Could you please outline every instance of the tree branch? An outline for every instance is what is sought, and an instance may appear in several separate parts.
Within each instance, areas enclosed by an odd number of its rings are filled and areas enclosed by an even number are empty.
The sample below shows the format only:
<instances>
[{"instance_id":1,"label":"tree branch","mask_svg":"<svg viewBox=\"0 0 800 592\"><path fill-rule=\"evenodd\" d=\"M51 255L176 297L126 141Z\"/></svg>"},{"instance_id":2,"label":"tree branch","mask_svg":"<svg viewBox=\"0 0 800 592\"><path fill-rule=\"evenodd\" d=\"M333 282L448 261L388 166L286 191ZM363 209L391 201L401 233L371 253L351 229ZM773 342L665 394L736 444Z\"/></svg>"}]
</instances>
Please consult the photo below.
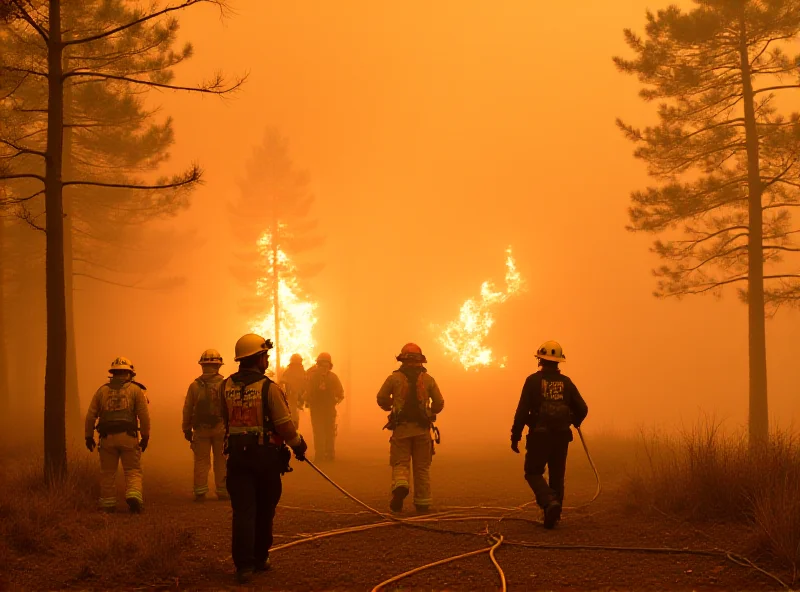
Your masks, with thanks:
<instances>
[{"instance_id":1,"label":"tree branch","mask_svg":"<svg viewBox=\"0 0 800 592\"><path fill-rule=\"evenodd\" d=\"M0 138L0 143L4 144L18 151L19 153L35 155L44 158L47 156L44 152L22 147L6 139Z\"/></svg>"},{"instance_id":2,"label":"tree branch","mask_svg":"<svg viewBox=\"0 0 800 592\"><path fill-rule=\"evenodd\" d=\"M800 88L800 84L793 85L780 85L762 88L753 90L753 94L754 96L758 94L775 90L789 89L794 88Z\"/></svg>"},{"instance_id":3,"label":"tree branch","mask_svg":"<svg viewBox=\"0 0 800 592\"><path fill-rule=\"evenodd\" d=\"M101 33L92 36L71 40L64 43L65 46L83 44L105 38L130 28L175 11L178 11L193 5L206 2L221 5L220 1L210 0L184 0L181 4L174 6L168 6L163 9L146 15L133 21Z\"/></svg>"},{"instance_id":4,"label":"tree branch","mask_svg":"<svg viewBox=\"0 0 800 592\"><path fill-rule=\"evenodd\" d=\"M124 76L120 76L96 72L71 72L64 75L63 78L74 77L87 77L121 81L136 84L157 88L172 90L203 93L219 95L227 94L236 90L244 83L246 76L236 81L229 87L223 89L223 81L221 77L217 77L214 81L207 86L191 87L186 87L135 79Z\"/></svg>"},{"instance_id":5,"label":"tree branch","mask_svg":"<svg viewBox=\"0 0 800 592\"><path fill-rule=\"evenodd\" d=\"M29 23L43 39L47 44L49 41L49 36L47 32L38 24L21 4L18 0L12 0L13 3L21 13L23 17L23 19Z\"/></svg>"},{"instance_id":6,"label":"tree branch","mask_svg":"<svg viewBox=\"0 0 800 592\"><path fill-rule=\"evenodd\" d=\"M7 180L29 178L39 180L40 182L45 183L44 177L34 174L27 173L25 174L16 174L0 175L0 180Z\"/></svg>"},{"instance_id":7,"label":"tree branch","mask_svg":"<svg viewBox=\"0 0 800 592\"><path fill-rule=\"evenodd\" d=\"M173 189L192 184L200 180L201 174L199 170L194 170L188 175L173 182L155 185L143 185L119 183L110 183L87 181L68 181L63 183L63 186L78 185L111 188L118 188L144 190L152 190Z\"/></svg>"}]
</instances>

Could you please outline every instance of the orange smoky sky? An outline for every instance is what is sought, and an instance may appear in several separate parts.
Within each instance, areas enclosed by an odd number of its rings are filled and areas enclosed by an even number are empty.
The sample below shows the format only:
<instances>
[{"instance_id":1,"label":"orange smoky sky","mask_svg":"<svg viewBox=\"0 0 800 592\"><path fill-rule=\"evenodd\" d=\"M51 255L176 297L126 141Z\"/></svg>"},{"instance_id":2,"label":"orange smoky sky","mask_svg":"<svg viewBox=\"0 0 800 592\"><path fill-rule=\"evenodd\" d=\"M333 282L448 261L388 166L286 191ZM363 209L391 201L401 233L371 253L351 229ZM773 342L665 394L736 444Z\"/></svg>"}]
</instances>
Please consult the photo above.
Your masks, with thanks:
<instances>
[{"instance_id":1,"label":"orange smoky sky","mask_svg":"<svg viewBox=\"0 0 800 592\"><path fill-rule=\"evenodd\" d=\"M181 15L181 38L195 44L195 57L176 70L176 82L191 84L222 70L230 76L250 73L245 86L231 99L155 92L150 99L175 120L176 141L166 173L199 161L206 181L194 194L191 208L168 225L192 234L188 245L174 253L170 271L187 277L185 286L166 293L104 288L81 293L78 312L96 328L79 335L80 375L84 401L103 380L107 362L119 354L132 357L151 393L154 418L160 405L176 410L197 370L196 359L207 346L220 349L233 372L233 343L250 325L237 306L245 290L228 272L239 245L225 205L236 197L247 159L269 125L288 136L294 164L310 172L324 246L303 256L326 267L305 286L318 304L317 351L330 351L350 401L340 422L350 435L379 433L383 418L374 397L404 342L420 343L447 402L441 421L451 431L483 439L506 438L523 379L535 369L534 348L547 338L561 341L569 361L565 368L591 405L588 426L619 429L693 422L702 411L741 425L747 417L748 378L746 310L734 293L676 301L654 299L652 237L626 232L629 193L649 184L644 167L614 124L616 116L638 125L654 121L655 107L638 99L638 81L615 70L612 55L627 55L622 28L643 29L645 10L667 4L640 1L551 3L522 1L290 2L236 0L228 19L204 6ZM505 250L511 244L528 292L499 308L489 343L498 357L508 356L507 368L467 373L446 356L431 325L456 319L460 305L489 278L502 285ZM771 419L784 425L800 417L797 312L783 311L767 325Z\"/></svg>"}]
</instances>

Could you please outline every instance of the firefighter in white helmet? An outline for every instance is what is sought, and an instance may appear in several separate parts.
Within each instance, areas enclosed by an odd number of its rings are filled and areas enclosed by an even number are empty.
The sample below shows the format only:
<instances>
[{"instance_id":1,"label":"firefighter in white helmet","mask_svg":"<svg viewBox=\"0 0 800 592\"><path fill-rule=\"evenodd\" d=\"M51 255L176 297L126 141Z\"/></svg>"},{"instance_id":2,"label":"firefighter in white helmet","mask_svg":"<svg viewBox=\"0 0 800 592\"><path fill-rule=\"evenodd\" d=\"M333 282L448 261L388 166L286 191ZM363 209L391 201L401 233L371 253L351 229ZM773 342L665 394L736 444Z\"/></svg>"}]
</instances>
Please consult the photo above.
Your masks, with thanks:
<instances>
[{"instance_id":1,"label":"firefighter in white helmet","mask_svg":"<svg viewBox=\"0 0 800 592\"><path fill-rule=\"evenodd\" d=\"M414 503L418 512L429 512L432 501L430 482L430 471L433 449L431 434L432 425L436 415L444 408L444 401L436 382L423 366L427 361L420 347L413 343L407 343L396 358L402 365L385 380L377 396L377 404L386 411L391 411L386 428L392 430L390 441L390 464L392 468L392 498L389 506L394 513L402 511L403 501L409 492L411 470L413 465Z\"/></svg>"},{"instance_id":2,"label":"firefighter in white helmet","mask_svg":"<svg viewBox=\"0 0 800 592\"><path fill-rule=\"evenodd\" d=\"M195 501L204 501L209 490L208 481L212 451L216 497L221 500L229 499L225 484L226 472L225 458L223 453L224 441L224 427L222 421L220 388L223 378L219 371L224 362L218 350L210 349L203 352L198 362L202 369L202 375L195 379L189 386L183 409L182 431L186 440L190 442L194 457L194 491Z\"/></svg>"},{"instance_id":3,"label":"firefighter in white helmet","mask_svg":"<svg viewBox=\"0 0 800 592\"><path fill-rule=\"evenodd\" d=\"M544 527L552 530L559 521L564 497L564 484L568 447L573 438L570 425L579 427L588 414L588 407L573 382L559 370L558 364L566 361L561 345L554 341L547 341L540 346L535 354L540 370L528 377L523 387L511 431L511 449L519 454L518 444L525 426L530 426L526 441L526 453L524 466L525 478L534 493L537 503L544 512ZM548 472L549 484L544 478L545 467Z\"/></svg>"},{"instance_id":4,"label":"firefighter in white helmet","mask_svg":"<svg viewBox=\"0 0 800 592\"><path fill-rule=\"evenodd\" d=\"M118 357L112 363L109 370L111 376L109 382L98 389L91 402L85 421L85 444L91 453L95 448L94 431L99 432L99 448L101 475L99 507L108 512L116 511L115 479L118 466L121 460L126 482L125 498L131 513L140 513L143 508L141 454L147 449L150 433L150 420L145 386L132 380L135 374L134 365L125 357Z\"/></svg>"},{"instance_id":5,"label":"firefighter in white helmet","mask_svg":"<svg viewBox=\"0 0 800 592\"><path fill-rule=\"evenodd\" d=\"M296 430L283 392L280 387L266 376L272 342L254 334L246 334L238 340L235 347L235 360L239 362L239 370L224 380L221 389L223 396L222 414L226 432L227 472L227 489L230 496L232 511L232 557L240 583L246 583L255 571L266 571L269 567L269 550L273 541L272 529L275 509L280 499L282 490L281 475L287 471L290 453L286 445L292 448L298 460L305 460L306 443Z\"/></svg>"}]
</instances>

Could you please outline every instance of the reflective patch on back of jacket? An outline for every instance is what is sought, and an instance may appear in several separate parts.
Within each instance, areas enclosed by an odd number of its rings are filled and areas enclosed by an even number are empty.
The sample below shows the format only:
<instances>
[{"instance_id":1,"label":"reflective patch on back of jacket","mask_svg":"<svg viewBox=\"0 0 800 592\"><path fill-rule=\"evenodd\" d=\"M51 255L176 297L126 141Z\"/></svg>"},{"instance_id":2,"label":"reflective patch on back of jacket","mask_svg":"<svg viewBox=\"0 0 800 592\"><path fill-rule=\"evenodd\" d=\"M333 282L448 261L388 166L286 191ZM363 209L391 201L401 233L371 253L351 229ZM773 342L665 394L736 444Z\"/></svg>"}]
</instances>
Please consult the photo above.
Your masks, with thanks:
<instances>
[{"instance_id":1,"label":"reflective patch on back of jacket","mask_svg":"<svg viewBox=\"0 0 800 592\"><path fill-rule=\"evenodd\" d=\"M265 378L259 381L246 385L234 381L230 379L226 380L223 394L228 413L228 431L230 435L245 434L263 434L265 430L265 419L268 423L270 418L264 418L264 410L263 391L265 382L269 379Z\"/></svg>"},{"instance_id":2,"label":"reflective patch on back of jacket","mask_svg":"<svg viewBox=\"0 0 800 592\"><path fill-rule=\"evenodd\" d=\"M129 382L123 383L111 382L101 388L100 399L99 425L106 426L113 425L122 428L133 430L137 429L137 418L135 412L135 392L136 386Z\"/></svg>"},{"instance_id":3,"label":"reflective patch on back of jacket","mask_svg":"<svg viewBox=\"0 0 800 592\"><path fill-rule=\"evenodd\" d=\"M548 429L557 430L569 429L571 417L569 405L566 399L566 388L565 381L561 377L550 379L543 377L541 379L541 393L542 401L540 407L538 416L537 427L543 427Z\"/></svg>"}]
</instances>

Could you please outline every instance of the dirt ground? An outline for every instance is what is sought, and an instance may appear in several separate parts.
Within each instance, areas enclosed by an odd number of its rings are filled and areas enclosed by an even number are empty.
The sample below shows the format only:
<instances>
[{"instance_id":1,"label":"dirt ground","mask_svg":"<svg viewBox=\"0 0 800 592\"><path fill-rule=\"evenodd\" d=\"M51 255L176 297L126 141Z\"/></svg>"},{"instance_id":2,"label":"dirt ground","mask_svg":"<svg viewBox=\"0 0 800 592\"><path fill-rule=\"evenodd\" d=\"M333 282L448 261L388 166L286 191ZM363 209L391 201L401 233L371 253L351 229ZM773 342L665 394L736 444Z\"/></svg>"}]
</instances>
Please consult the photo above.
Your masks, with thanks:
<instances>
[{"instance_id":1,"label":"dirt ground","mask_svg":"<svg viewBox=\"0 0 800 592\"><path fill-rule=\"evenodd\" d=\"M536 508L510 513L500 522L501 511L477 509L455 511L496 518L459 522L433 522L429 526L461 531L466 534L440 533L403 526L390 526L318 540L272 552L272 571L255 576L251 587L275 590L368 590L391 577L418 566L491 545L485 532L505 536L505 540L558 546L582 545L710 550L719 548L747 555L747 534L740 525L708 524L691 526L630 504L619 492L626 468L612 462L610 453L599 452L596 460L605 484L599 500L585 507L566 511L558 529L546 532L537 522L541 516ZM158 581L140 568L123 571L112 580L87 568L87 550L75 545L66 557L40 556L4 566L11 589L235 589L230 551L230 505L224 502L193 503L191 492L191 458L188 450L169 463L155 455L144 455L146 514L134 517L124 512L96 516L98 530L139 528L144 521L175 520L190 532L173 551L180 556L175 579ZM512 590L555 589L600 589L751 590L780 588L776 582L755 570L739 566L723 557L588 549L543 549L502 545L496 555ZM442 445L433 463L435 510L444 511L453 506L515 507L533 499L522 477L522 457L500 448L456 453ZM294 472L285 476L283 495L275 521L276 547L307 534L380 521L335 490L308 466L293 460ZM382 511L388 510L390 468L382 450L371 450L366 457L340 451L338 461L319 466L357 498ZM487 553L414 575L386 589L465 590L499 590L501 581ZM571 449L565 506L580 505L591 498L595 490L594 476L577 441ZM749 557L785 578L786 572L763 557ZM408 503L404 517L414 516L413 505Z\"/></svg>"}]
</instances>

